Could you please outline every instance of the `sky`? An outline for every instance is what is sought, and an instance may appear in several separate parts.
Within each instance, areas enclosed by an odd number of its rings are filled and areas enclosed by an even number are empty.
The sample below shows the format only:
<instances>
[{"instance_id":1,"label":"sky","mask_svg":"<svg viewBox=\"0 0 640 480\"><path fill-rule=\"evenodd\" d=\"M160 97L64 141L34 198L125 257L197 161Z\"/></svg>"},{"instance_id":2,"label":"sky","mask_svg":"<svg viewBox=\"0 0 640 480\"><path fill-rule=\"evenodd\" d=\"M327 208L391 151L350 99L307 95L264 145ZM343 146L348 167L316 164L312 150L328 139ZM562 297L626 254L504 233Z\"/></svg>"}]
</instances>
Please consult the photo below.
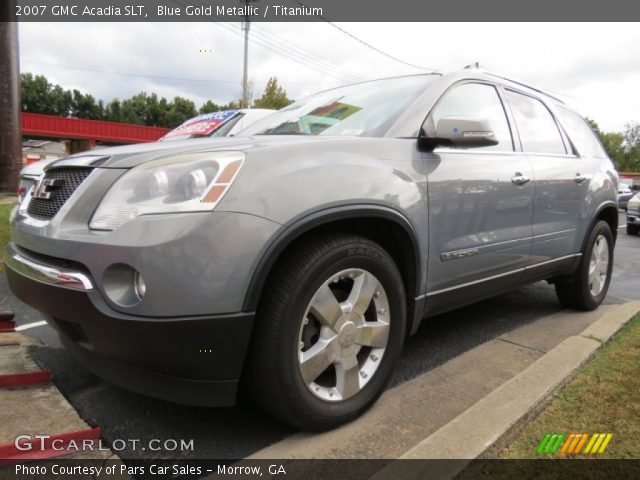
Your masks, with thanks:
<instances>
[{"instance_id":1,"label":"sky","mask_svg":"<svg viewBox=\"0 0 640 480\"><path fill-rule=\"evenodd\" d=\"M260 96L268 79L276 75L290 98L296 99L323 89L357 81L396 75L420 73L430 69L447 72L477 62L486 69L542 88L558 96L587 116L596 120L604 131L621 131L628 122L640 123L640 27L632 23L349 23L306 22L302 23L255 23L251 25L249 51L249 75L254 99ZM243 62L243 34L239 23L34 23L19 23L21 71L43 75L67 89L77 89L104 101L126 98L142 91L170 98L178 95L192 99L199 107L207 98L221 104L240 97Z\"/></svg>"}]
</instances>

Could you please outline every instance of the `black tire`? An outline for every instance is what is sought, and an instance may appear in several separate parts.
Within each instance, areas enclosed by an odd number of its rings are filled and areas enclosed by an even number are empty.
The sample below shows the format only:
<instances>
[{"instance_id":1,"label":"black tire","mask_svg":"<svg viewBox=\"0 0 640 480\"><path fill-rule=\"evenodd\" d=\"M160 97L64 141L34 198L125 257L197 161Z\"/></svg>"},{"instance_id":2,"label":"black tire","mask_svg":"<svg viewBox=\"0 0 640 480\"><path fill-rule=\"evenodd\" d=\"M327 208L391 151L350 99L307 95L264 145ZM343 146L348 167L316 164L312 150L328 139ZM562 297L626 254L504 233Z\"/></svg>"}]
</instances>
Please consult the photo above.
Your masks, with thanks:
<instances>
[{"instance_id":1,"label":"black tire","mask_svg":"<svg viewBox=\"0 0 640 480\"><path fill-rule=\"evenodd\" d=\"M336 427L357 417L372 405L383 391L401 351L405 336L406 322L406 303L402 277L394 261L381 246L365 238L350 234L324 234L299 245L284 261L276 266L277 270L269 279L258 308L244 383L246 388L258 404L271 414L297 429L312 431L322 431ZM389 326L386 350L370 379L355 395L340 401L329 402L317 397L303 381L298 361L301 322L314 295L323 284L337 273L350 268L362 269L374 275L384 290L389 307Z\"/></svg>"},{"instance_id":2,"label":"black tire","mask_svg":"<svg viewBox=\"0 0 640 480\"><path fill-rule=\"evenodd\" d=\"M640 228L638 225L628 224L627 223L626 230L627 234L632 235L638 235L639 231L640 233Z\"/></svg>"},{"instance_id":3,"label":"black tire","mask_svg":"<svg viewBox=\"0 0 640 480\"><path fill-rule=\"evenodd\" d=\"M610 282L613 263L613 252L614 244L613 235L609 226L605 221L598 221L594 226L590 233L577 270L570 278L556 283L555 286L558 299L565 307L579 310L588 311L596 309L602 302L606 296ZM589 271L593 249L596 241L601 235L607 240L608 254L607 276L602 289L597 295L592 294L589 278Z\"/></svg>"}]
</instances>

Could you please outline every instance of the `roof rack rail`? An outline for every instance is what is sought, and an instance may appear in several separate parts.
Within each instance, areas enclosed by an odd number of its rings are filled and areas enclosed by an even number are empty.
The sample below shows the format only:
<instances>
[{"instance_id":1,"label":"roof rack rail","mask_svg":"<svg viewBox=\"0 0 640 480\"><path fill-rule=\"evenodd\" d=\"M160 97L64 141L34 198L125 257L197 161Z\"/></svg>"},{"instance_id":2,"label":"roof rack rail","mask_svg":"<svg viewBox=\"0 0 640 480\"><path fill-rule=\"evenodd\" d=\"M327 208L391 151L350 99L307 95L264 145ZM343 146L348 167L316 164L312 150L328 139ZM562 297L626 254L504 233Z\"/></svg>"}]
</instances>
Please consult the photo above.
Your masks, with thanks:
<instances>
[{"instance_id":1,"label":"roof rack rail","mask_svg":"<svg viewBox=\"0 0 640 480\"><path fill-rule=\"evenodd\" d=\"M541 93L554 99L563 104L567 103L564 101L555 94L537 87L535 87L525 82L515 80L504 75L499 74L486 69L480 66L479 62L475 62L471 64L464 67L464 69L471 69L480 71L485 74L508 81L515 84L525 87L537 92Z\"/></svg>"}]
</instances>

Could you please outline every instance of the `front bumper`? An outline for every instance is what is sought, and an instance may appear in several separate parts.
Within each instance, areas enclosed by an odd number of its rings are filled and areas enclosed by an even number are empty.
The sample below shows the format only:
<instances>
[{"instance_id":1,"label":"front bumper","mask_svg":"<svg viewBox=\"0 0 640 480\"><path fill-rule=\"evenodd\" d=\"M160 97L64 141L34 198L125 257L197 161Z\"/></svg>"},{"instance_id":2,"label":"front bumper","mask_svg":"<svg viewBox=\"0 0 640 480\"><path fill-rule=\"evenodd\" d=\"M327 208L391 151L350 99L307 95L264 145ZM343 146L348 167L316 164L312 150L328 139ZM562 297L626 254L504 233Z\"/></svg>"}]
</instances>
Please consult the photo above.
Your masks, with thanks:
<instances>
[{"instance_id":1,"label":"front bumper","mask_svg":"<svg viewBox=\"0 0 640 480\"><path fill-rule=\"evenodd\" d=\"M234 404L237 387L249 342L254 313L180 317L150 317L127 315L110 308L96 289L89 273L54 261L46 262L39 256L9 244L5 257L9 285L18 298L42 312L47 320L59 333L62 341L79 362L108 381L134 391L174 402L202 406L227 406Z\"/></svg>"},{"instance_id":2,"label":"front bumper","mask_svg":"<svg viewBox=\"0 0 640 480\"><path fill-rule=\"evenodd\" d=\"M627 221L628 224L633 225L640 225L640 211L627 211L626 217Z\"/></svg>"}]
</instances>

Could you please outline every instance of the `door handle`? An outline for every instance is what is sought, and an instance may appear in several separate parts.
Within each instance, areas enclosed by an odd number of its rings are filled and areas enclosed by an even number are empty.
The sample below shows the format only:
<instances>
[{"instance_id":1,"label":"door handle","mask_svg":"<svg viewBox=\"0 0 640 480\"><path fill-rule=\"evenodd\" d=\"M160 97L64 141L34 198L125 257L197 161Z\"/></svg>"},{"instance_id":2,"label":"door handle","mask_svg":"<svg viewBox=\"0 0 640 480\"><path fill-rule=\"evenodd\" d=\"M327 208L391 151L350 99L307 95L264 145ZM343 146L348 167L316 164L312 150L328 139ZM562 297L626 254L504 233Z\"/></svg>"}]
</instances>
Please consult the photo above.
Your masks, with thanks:
<instances>
[{"instance_id":1,"label":"door handle","mask_svg":"<svg viewBox=\"0 0 640 480\"><path fill-rule=\"evenodd\" d=\"M512 183L516 184L516 185L520 186L524 185L530 181L530 178L521 174L520 172L516 172L514 176L511 179Z\"/></svg>"},{"instance_id":2,"label":"door handle","mask_svg":"<svg viewBox=\"0 0 640 480\"><path fill-rule=\"evenodd\" d=\"M579 172L575 174L574 180L575 182L579 184L580 184L586 180L587 178L588 177L581 175Z\"/></svg>"}]
</instances>

